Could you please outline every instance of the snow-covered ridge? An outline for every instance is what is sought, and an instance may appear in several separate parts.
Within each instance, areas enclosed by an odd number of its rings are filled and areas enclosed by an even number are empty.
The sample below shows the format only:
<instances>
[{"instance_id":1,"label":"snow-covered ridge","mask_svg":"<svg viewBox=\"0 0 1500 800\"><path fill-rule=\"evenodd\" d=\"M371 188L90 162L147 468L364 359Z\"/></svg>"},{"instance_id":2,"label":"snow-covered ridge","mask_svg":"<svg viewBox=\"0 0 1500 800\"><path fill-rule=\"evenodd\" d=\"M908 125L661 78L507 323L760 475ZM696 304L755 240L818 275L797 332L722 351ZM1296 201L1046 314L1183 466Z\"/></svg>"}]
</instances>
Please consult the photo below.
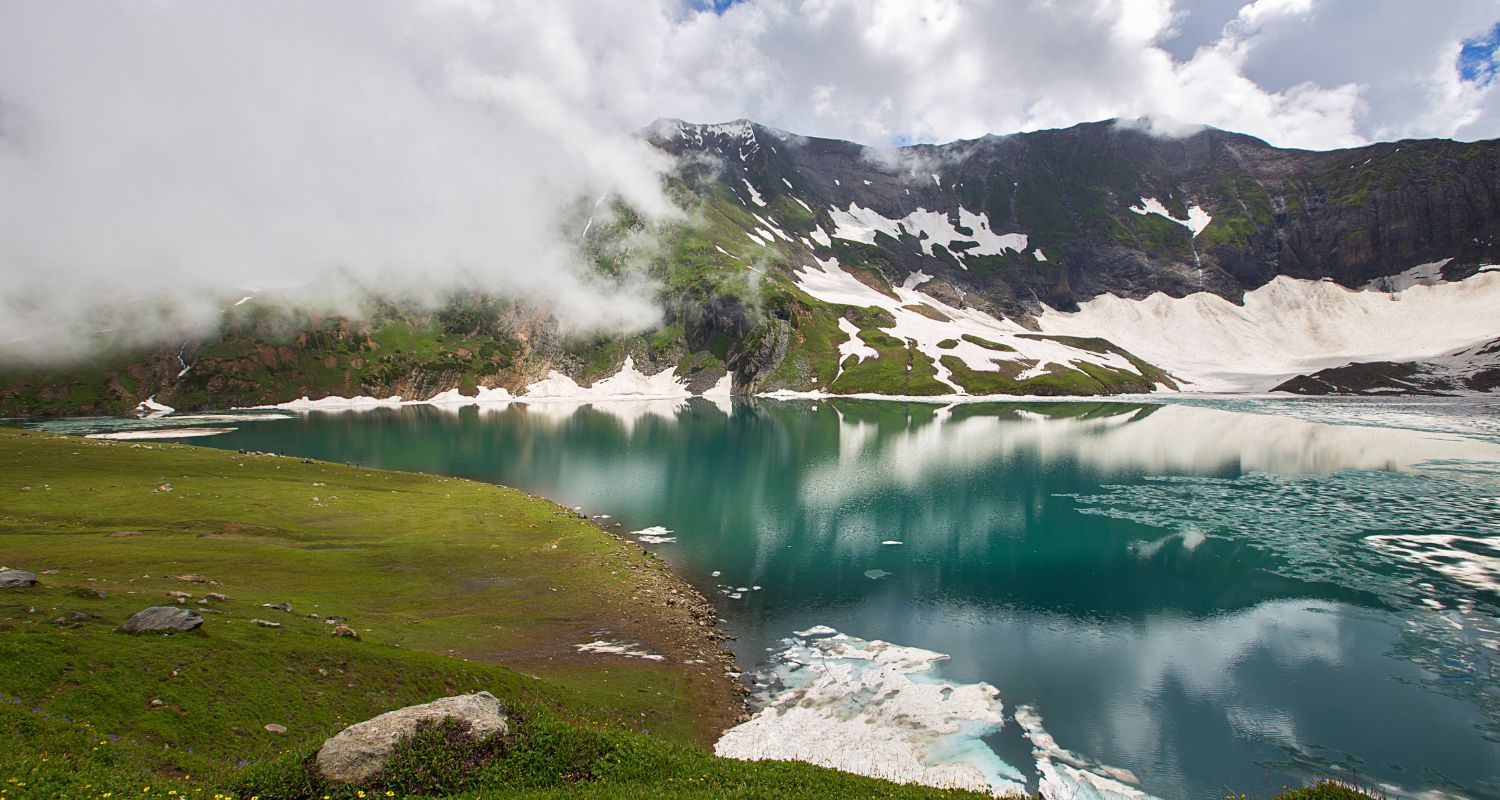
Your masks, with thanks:
<instances>
[{"instance_id":1,"label":"snow-covered ridge","mask_svg":"<svg viewBox=\"0 0 1500 800\"><path fill-rule=\"evenodd\" d=\"M1204 230L1213 218L1198 205L1189 205L1187 219L1179 219L1172 215L1161 201L1155 198L1146 198L1142 197L1138 206L1133 206L1128 209L1139 215L1153 214L1188 228L1191 234L1195 238Z\"/></svg>"},{"instance_id":2,"label":"snow-covered ridge","mask_svg":"<svg viewBox=\"0 0 1500 800\"><path fill-rule=\"evenodd\" d=\"M835 224L831 237L874 245L877 232L896 238L906 233L918 239L921 252L932 256L934 245L942 245L962 262L970 255L999 255L1006 251L1023 252L1028 246L1028 237L1021 233L996 234L991 228L986 214L973 214L960 206L957 227L946 213L919 208L901 219L891 219L852 202L846 210L830 207L829 212ZM960 226L974 232L966 235L958 230Z\"/></svg>"},{"instance_id":3,"label":"snow-covered ridge","mask_svg":"<svg viewBox=\"0 0 1500 800\"><path fill-rule=\"evenodd\" d=\"M1332 282L1279 277L1245 295L1241 306L1207 292L1176 299L1159 293L1138 301L1107 295L1083 303L1076 313L1049 310L1037 319L1043 333L1103 337L1189 383L1184 389L1207 392L1264 392L1293 376L1353 362L1374 361L1423 361L1447 356L1500 336L1500 269L1486 268L1464 281L1428 283L1401 281L1406 287L1398 293L1351 290ZM1426 264L1408 273L1432 268Z\"/></svg>"}]
</instances>

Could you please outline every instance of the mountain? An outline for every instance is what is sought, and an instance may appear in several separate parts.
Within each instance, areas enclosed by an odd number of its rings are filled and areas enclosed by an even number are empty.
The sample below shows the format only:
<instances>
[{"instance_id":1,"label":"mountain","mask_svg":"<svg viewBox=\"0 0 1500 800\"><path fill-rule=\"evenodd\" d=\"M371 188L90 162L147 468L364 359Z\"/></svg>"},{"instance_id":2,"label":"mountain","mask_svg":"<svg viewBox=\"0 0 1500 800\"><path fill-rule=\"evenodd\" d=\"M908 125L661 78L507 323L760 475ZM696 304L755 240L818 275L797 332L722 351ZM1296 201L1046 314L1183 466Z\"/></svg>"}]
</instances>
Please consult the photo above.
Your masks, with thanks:
<instances>
[{"instance_id":1,"label":"mountain","mask_svg":"<svg viewBox=\"0 0 1500 800\"><path fill-rule=\"evenodd\" d=\"M564 337L545 314L516 299L460 294L438 311L419 311L377 296L358 320L286 311L267 298L225 307L224 326L209 339L175 342L150 352L114 352L82 366L0 372L0 413L117 412L152 394L180 409L274 403L305 395L427 396L499 386L517 394L556 373L547 390L588 385L629 365L647 374L670 368L684 394L729 384L739 393L776 391L921 395L978 394L1108 394L1151 391L1439 392L1492 390L1500 303L1500 142L1405 141L1323 152L1280 149L1249 136L1208 128L1180 137L1161 137L1121 120L935 145L882 149L789 133L746 121L707 125L660 119L640 135L678 159L667 189L688 212L686 223L650 224L616 202L590 218L580 244L607 278L644 264L661 288L665 324L642 335L580 339Z\"/></svg>"}]
</instances>

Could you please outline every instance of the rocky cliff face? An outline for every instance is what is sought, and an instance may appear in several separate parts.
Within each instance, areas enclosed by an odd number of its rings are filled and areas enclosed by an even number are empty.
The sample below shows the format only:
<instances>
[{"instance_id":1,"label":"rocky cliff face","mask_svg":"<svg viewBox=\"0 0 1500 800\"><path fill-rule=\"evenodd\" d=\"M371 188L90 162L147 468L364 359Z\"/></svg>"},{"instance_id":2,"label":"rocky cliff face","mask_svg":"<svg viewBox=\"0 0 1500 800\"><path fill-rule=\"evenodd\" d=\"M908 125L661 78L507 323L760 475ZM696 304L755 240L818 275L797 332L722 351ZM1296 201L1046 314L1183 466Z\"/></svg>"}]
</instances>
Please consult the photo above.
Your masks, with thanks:
<instances>
[{"instance_id":1,"label":"rocky cliff face","mask_svg":"<svg viewBox=\"0 0 1500 800\"><path fill-rule=\"evenodd\" d=\"M722 169L722 182L750 205L771 209L779 198L791 197L822 230L852 229L847 213L903 222L893 234L876 232L867 248L836 236L828 249L905 274L919 270L938 277L1009 316L1034 314L1040 302L1061 310L1105 293L1139 299L1158 291L1176 297L1207 290L1233 300L1279 275L1309 279L1329 278L1352 289L1421 264L1446 260L1449 279L1464 277L1480 265L1500 262L1494 236L1500 226L1500 142L1406 141L1324 153L1281 149L1249 136L1208 128L1182 138L1160 138L1114 121L940 145L878 150L843 141L800 137L744 121L717 126L658 121L647 133L658 146L677 155L709 158ZM945 219L962 239L981 216L989 228L967 240L983 242L985 233L1022 235L1026 246L985 255L974 244L937 242L930 232L932 214ZM1197 231L1185 223L1198 213L1212 220Z\"/></svg>"}]
</instances>

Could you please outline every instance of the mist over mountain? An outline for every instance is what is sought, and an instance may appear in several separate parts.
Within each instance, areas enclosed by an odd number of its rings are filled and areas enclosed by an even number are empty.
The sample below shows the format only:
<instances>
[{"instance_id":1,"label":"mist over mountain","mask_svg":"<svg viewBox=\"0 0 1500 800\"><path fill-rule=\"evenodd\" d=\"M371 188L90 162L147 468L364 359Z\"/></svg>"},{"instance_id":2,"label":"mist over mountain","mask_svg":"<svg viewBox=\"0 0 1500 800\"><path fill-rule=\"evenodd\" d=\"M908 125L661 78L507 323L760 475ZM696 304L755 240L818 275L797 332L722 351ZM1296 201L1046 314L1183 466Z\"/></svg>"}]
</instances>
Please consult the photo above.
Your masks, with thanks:
<instances>
[{"instance_id":1,"label":"mist over mountain","mask_svg":"<svg viewBox=\"0 0 1500 800\"><path fill-rule=\"evenodd\" d=\"M443 294L402 293L405 283L366 283L350 310L302 303L295 293L250 293L197 329L162 342L116 345L75 367L11 370L0 393L8 409L71 411L128 407L149 394L185 407L279 403L303 396L398 396L410 400L489 387L524 396L539 381L587 387L628 367L694 393L722 385L740 392L782 391L901 395L1080 394L1161 391L1483 391L1494 385L1499 328L1491 310L1500 288L1494 232L1500 222L1500 142L1405 141L1334 151L1287 150L1246 135L1200 126L1163 131L1144 122L1107 121L936 145L884 148L798 135L744 120L708 125L660 119L637 134L637 143L655 153L658 208L643 212L622 193L571 202L573 230L552 228L558 244L578 256L575 280L617 303L648 321L624 325L618 308L580 325L525 284L452 288ZM1324 369L1379 362L1331 376L1297 379Z\"/></svg>"}]
</instances>

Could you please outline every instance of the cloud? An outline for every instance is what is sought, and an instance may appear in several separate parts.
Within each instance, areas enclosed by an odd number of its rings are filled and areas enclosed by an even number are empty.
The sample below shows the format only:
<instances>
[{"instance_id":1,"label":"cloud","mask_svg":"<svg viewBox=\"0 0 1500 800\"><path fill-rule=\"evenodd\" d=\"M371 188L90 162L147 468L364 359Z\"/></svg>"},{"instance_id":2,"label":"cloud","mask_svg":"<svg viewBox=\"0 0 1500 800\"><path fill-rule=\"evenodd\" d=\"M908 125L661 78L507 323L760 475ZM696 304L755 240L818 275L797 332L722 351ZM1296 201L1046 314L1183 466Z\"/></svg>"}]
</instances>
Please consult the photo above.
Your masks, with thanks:
<instances>
[{"instance_id":1,"label":"cloud","mask_svg":"<svg viewBox=\"0 0 1500 800\"><path fill-rule=\"evenodd\" d=\"M431 298L458 286L482 287L549 301L566 327L631 329L654 325L660 314L648 284L612 284L593 277L573 243L559 233L572 200L614 193L650 216L674 214L659 187L664 158L631 135L635 120L616 115L595 83L598 25L586 25L581 4L512 9L480 4L376 2L202 4L163 2L7 4L0 11L0 352L66 357L84 352L101 329L134 343L201 329L215 319L223 294L239 287L288 289L336 299L368 286Z\"/></svg>"},{"instance_id":2,"label":"cloud","mask_svg":"<svg viewBox=\"0 0 1500 800\"><path fill-rule=\"evenodd\" d=\"M879 148L906 142L941 142L1118 117L1167 136L1204 124L1245 132L1287 147L1328 148L1406 136L1500 136L1500 100L1491 81L1496 10L1491 0L1453 0L1441 14L1403 0L992 0L565 0L520 4L490 0L400 0L222 3L53 0L0 6L0 352L43 344L60 353L102 327L94 317L137 297L133 307L176 310L123 315L142 339L212 323L218 295L243 286L377 287L435 291L457 285L484 286L551 300L566 324L620 328L650 326L658 317L649 282L617 286L592 279L573 242L579 199L615 194L655 218L677 214L659 191L663 159L630 134L657 116L712 122L745 117L801 134L851 139Z\"/></svg>"}]
</instances>

